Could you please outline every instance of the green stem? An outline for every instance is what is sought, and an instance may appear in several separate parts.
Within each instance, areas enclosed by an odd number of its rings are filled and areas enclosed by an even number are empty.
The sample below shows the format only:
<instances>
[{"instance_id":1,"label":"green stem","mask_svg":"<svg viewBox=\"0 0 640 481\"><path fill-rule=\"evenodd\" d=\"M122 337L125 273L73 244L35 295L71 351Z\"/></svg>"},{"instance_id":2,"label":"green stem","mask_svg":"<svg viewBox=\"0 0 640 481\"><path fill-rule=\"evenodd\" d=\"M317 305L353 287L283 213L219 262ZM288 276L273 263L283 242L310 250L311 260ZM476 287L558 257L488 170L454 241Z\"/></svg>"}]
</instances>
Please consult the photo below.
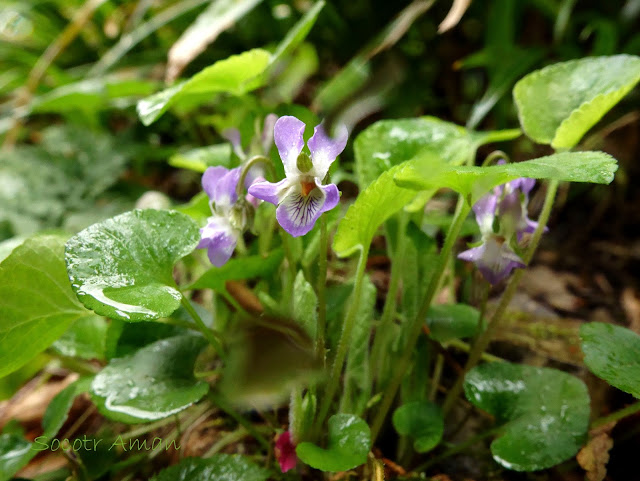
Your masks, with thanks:
<instances>
[{"instance_id":1,"label":"green stem","mask_svg":"<svg viewBox=\"0 0 640 481\"><path fill-rule=\"evenodd\" d=\"M283 291L283 303L286 307L290 317L293 311L293 289L297 272L296 271L296 265L291 244L291 238L287 232L281 229L282 244L285 252L285 257L287 262L287 266L289 270L288 275L283 276L284 280Z\"/></svg>"},{"instance_id":2,"label":"green stem","mask_svg":"<svg viewBox=\"0 0 640 481\"><path fill-rule=\"evenodd\" d=\"M188 299L182 294L181 302L183 306L194 320L199 330L205 337L209 342L219 356L224 359L225 355L221 344L215 336L211 329L208 328L193 307Z\"/></svg>"},{"instance_id":3,"label":"green stem","mask_svg":"<svg viewBox=\"0 0 640 481\"><path fill-rule=\"evenodd\" d=\"M267 440L256 428L251 421L248 420L234 410L227 401L221 394L209 391L209 397L214 405L218 407L237 422L241 426L245 428L249 434L254 437L265 450L269 451L270 447L270 444Z\"/></svg>"},{"instance_id":4,"label":"green stem","mask_svg":"<svg viewBox=\"0 0 640 481\"><path fill-rule=\"evenodd\" d=\"M499 304L485 331L480 334L474 344L464 368L446 397L443 406L443 412L445 416L449 413L463 389L464 377L480 360L499 327L506 310L514 295L525 270L519 268L511 277ZM524 263L528 265L533 257L549 218L557 190L558 181L552 179L549 183L542 211L539 219L539 223L531 239L529 247L523 256Z\"/></svg>"},{"instance_id":5,"label":"green stem","mask_svg":"<svg viewBox=\"0 0 640 481\"><path fill-rule=\"evenodd\" d=\"M425 317L440 284L441 279L449 260L449 256L464 222L471 209L460 195L454 220L450 226L446 236L444 244L440 253L435 271L426 290L420 310L410 326L407 344L404 348L402 356L398 363L393 377L383 396L380 408L374 420L372 427L372 439L375 440L384 422L405 374L409 366L418 340L421 333Z\"/></svg>"},{"instance_id":6,"label":"green stem","mask_svg":"<svg viewBox=\"0 0 640 481\"><path fill-rule=\"evenodd\" d=\"M253 166L259 163L263 164L267 169L272 178L276 177L275 176L275 171L271 160L266 157L261 155L257 155L252 157L243 165L238 183L236 187L236 194L240 199L244 190L244 185L246 177Z\"/></svg>"},{"instance_id":7,"label":"green stem","mask_svg":"<svg viewBox=\"0 0 640 481\"><path fill-rule=\"evenodd\" d=\"M636 413L640 411L640 402L637 402L617 411L614 412L607 416L598 419L594 421L591 425L590 429L594 429L602 426L611 422L618 421L626 417Z\"/></svg>"},{"instance_id":8,"label":"green stem","mask_svg":"<svg viewBox=\"0 0 640 481\"><path fill-rule=\"evenodd\" d=\"M372 373L371 379L374 379L373 374L380 371L384 365L385 344L390 340L389 331L393 323L397 302L397 295L400 284L406 241L406 236L405 232L408 221L408 213L402 212L398 225L396 251L393 257L389 287L382 314L374 339L372 350L370 366Z\"/></svg>"},{"instance_id":9,"label":"green stem","mask_svg":"<svg viewBox=\"0 0 640 481\"><path fill-rule=\"evenodd\" d=\"M326 320L326 293L328 242L328 237L327 220L324 214L320 220L320 234L319 257L318 263L319 269L317 288L318 307L317 332L316 351L318 358L322 360L323 368L326 364L326 349L325 342Z\"/></svg>"},{"instance_id":10,"label":"green stem","mask_svg":"<svg viewBox=\"0 0 640 481\"><path fill-rule=\"evenodd\" d=\"M326 391L325 391L316 421L316 427L315 432L319 431L327 415L332 403L335 394L340 384L342 370L348 350L351 336L359 307L363 281L368 255L368 248L361 252L357 267L354 284L354 287L349 310L346 316L333 364Z\"/></svg>"},{"instance_id":11,"label":"green stem","mask_svg":"<svg viewBox=\"0 0 640 481\"><path fill-rule=\"evenodd\" d=\"M431 459L425 463L412 470L414 472L419 473L423 472L430 467L442 461L447 458L465 450L471 446L501 431L502 426L496 427L479 434L461 443L451 447L441 455Z\"/></svg>"}]
</instances>

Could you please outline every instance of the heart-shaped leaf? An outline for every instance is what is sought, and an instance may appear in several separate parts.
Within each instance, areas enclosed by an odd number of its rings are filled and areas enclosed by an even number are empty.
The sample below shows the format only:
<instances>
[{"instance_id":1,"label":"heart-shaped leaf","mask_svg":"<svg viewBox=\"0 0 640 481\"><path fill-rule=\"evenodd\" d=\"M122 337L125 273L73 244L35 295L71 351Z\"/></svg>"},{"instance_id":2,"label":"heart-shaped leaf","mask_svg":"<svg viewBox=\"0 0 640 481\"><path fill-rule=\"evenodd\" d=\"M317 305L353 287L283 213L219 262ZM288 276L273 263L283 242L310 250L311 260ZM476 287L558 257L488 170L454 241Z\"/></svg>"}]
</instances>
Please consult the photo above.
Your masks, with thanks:
<instances>
[{"instance_id":1,"label":"heart-shaped leaf","mask_svg":"<svg viewBox=\"0 0 640 481\"><path fill-rule=\"evenodd\" d=\"M328 447L324 449L310 442L304 442L299 444L296 449L297 456L305 463L317 469L328 472L337 472L352 469L366 462L371 445L370 429L366 422L359 417L349 414L336 414L329 419L328 426Z\"/></svg>"},{"instance_id":2,"label":"heart-shaped leaf","mask_svg":"<svg viewBox=\"0 0 640 481\"><path fill-rule=\"evenodd\" d=\"M91 385L91 394L100 412L113 420L129 423L137 423L151 421L167 417L183 410L203 397L208 391L209 387L207 383L195 379L193 373L196 358L207 343L202 337L188 334L161 340L146 346L130 356L114 359L95 377Z\"/></svg>"},{"instance_id":3,"label":"heart-shaped leaf","mask_svg":"<svg viewBox=\"0 0 640 481\"><path fill-rule=\"evenodd\" d=\"M75 322L92 315L78 302L69 283L64 262L64 237L47 235L29 239L15 249L0 265L0 345L0 377L16 370L49 346Z\"/></svg>"},{"instance_id":4,"label":"heart-shaped leaf","mask_svg":"<svg viewBox=\"0 0 640 481\"><path fill-rule=\"evenodd\" d=\"M584 360L585 365L597 376L603 379L613 386L640 399L640 336L631 330L610 324L597 322L586 323L580 327L581 347L585 355Z\"/></svg>"},{"instance_id":5,"label":"heart-shaped leaf","mask_svg":"<svg viewBox=\"0 0 640 481\"><path fill-rule=\"evenodd\" d=\"M440 443L444 430L444 418L440 407L434 403L426 401L417 401L402 405L394 413L392 419L393 424L397 432L401 435L410 437L414 439L414 448L417 453L424 453L430 451Z\"/></svg>"},{"instance_id":6,"label":"heart-shaped leaf","mask_svg":"<svg viewBox=\"0 0 640 481\"><path fill-rule=\"evenodd\" d=\"M630 91L640 80L640 57L626 55L618 55L606 57L592 57L555 64L527 75L516 84L513 91L522 127L528 136L537 142L551 145L557 149L567 149L576 145L587 131Z\"/></svg>"},{"instance_id":7,"label":"heart-shaped leaf","mask_svg":"<svg viewBox=\"0 0 640 481\"><path fill-rule=\"evenodd\" d=\"M521 134L519 129L505 131L476 133L455 124L432 117L415 118L378 121L359 134L354 143L355 164L360 187L363 189L392 167L413 158L421 151L427 149L440 157L444 162L459 166L474 154L478 146L490 142L514 139Z\"/></svg>"},{"instance_id":8,"label":"heart-shaped leaf","mask_svg":"<svg viewBox=\"0 0 640 481\"><path fill-rule=\"evenodd\" d=\"M467 374L464 386L466 397L474 405L496 416L499 422L505 422L503 434L491 443L491 449L494 459L506 468L518 471L533 471L548 468L564 461L575 455L585 440L589 425L590 401L586 386L582 381L564 372L548 368L539 368L500 362L477 366Z\"/></svg>"},{"instance_id":9,"label":"heart-shaped leaf","mask_svg":"<svg viewBox=\"0 0 640 481\"><path fill-rule=\"evenodd\" d=\"M74 290L82 303L88 308L103 316L129 321L152 320L170 315L179 307L181 298L172 276L173 266L178 260L192 252L199 242L199 230L197 224L186 215L173 211L161 211L148 209L131 211L91 226L71 238L66 245L66 260L68 273Z\"/></svg>"},{"instance_id":10,"label":"heart-shaped leaf","mask_svg":"<svg viewBox=\"0 0 640 481\"><path fill-rule=\"evenodd\" d=\"M238 455L217 454L208 458L187 458L175 465L165 469L151 479L153 481L266 481L269 477L270 473L244 456Z\"/></svg>"},{"instance_id":11,"label":"heart-shaped leaf","mask_svg":"<svg viewBox=\"0 0 640 481\"><path fill-rule=\"evenodd\" d=\"M358 250L368 249L372 239L380 225L395 213L409 203L416 195L415 191L398 186L394 181L394 174L399 173L405 164L400 164L385 172L359 194L356 200L349 208L344 217L340 222L334 238L333 248L337 255L341 257L349 256Z\"/></svg>"},{"instance_id":12,"label":"heart-shaped leaf","mask_svg":"<svg viewBox=\"0 0 640 481\"><path fill-rule=\"evenodd\" d=\"M561 181L598 183L607 184L611 182L617 169L617 161L607 154L600 152L566 152L517 163L513 163L483 167L471 166L456 166L444 163L437 157L431 154L420 155L414 159L402 165L395 175L395 180L400 186L420 190L438 189L446 187L462 194L470 204L473 204L493 187L521 177L540 179L551 179Z\"/></svg>"},{"instance_id":13,"label":"heart-shaped leaf","mask_svg":"<svg viewBox=\"0 0 640 481\"><path fill-rule=\"evenodd\" d=\"M459 339L473 337L477 332L480 315L478 310L470 306L463 304L447 304L445 305L435 305L430 307L427 316L427 323L430 333L430 337L439 342L445 342L452 339Z\"/></svg>"}]
</instances>

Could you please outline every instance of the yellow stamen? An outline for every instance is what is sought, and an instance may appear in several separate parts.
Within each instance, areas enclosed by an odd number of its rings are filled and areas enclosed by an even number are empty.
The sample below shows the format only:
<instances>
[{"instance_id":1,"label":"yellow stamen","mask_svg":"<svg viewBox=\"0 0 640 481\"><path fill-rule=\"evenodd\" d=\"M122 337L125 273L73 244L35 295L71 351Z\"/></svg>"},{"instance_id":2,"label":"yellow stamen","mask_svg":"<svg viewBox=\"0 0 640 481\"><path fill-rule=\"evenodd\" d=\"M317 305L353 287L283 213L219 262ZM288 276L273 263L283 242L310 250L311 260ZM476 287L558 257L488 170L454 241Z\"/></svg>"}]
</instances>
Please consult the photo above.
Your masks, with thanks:
<instances>
[{"instance_id":1,"label":"yellow stamen","mask_svg":"<svg viewBox=\"0 0 640 481\"><path fill-rule=\"evenodd\" d=\"M301 190L303 197L307 197L312 190L316 188L316 186L315 182L310 182L302 181L301 184Z\"/></svg>"}]
</instances>

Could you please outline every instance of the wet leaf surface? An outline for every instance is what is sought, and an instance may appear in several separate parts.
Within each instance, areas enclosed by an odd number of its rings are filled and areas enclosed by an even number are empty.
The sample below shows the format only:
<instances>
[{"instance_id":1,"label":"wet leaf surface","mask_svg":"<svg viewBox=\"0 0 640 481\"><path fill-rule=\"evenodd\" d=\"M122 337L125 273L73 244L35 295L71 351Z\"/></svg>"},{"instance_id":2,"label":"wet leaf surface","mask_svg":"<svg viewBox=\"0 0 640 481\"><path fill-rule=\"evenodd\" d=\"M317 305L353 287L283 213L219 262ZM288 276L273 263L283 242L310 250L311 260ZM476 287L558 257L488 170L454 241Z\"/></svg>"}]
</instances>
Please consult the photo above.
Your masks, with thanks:
<instances>
[{"instance_id":1,"label":"wet leaf surface","mask_svg":"<svg viewBox=\"0 0 640 481\"><path fill-rule=\"evenodd\" d=\"M580 335L582 342L581 347L585 355L584 362L589 369L597 376L603 379L613 386L640 399L640 336L629 329L611 324L596 322L591 322L580 327Z\"/></svg>"},{"instance_id":2,"label":"wet leaf surface","mask_svg":"<svg viewBox=\"0 0 640 481\"><path fill-rule=\"evenodd\" d=\"M348 414L336 414L329 419L328 426L328 447L324 449L310 442L303 442L298 445L296 451L299 458L308 465L320 470L331 472L345 471L356 467L366 462L371 443L369 427L365 421L356 416Z\"/></svg>"},{"instance_id":3,"label":"wet leaf surface","mask_svg":"<svg viewBox=\"0 0 640 481\"><path fill-rule=\"evenodd\" d=\"M217 454L208 458L189 458L182 460L179 464L170 467L162 471L150 480L153 481L266 481L270 473L256 464L249 460L245 456L222 454Z\"/></svg>"},{"instance_id":4,"label":"wet leaf surface","mask_svg":"<svg viewBox=\"0 0 640 481\"><path fill-rule=\"evenodd\" d=\"M90 392L100 412L111 419L128 423L146 422L164 418L181 411L202 398L210 388L207 383L196 380L192 372L197 357L207 342L200 336L188 334L161 340L144 347L132 355L112 360L93 380Z\"/></svg>"},{"instance_id":5,"label":"wet leaf surface","mask_svg":"<svg viewBox=\"0 0 640 481\"><path fill-rule=\"evenodd\" d=\"M91 226L70 239L66 245L66 260L68 272L73 288L81 302L88 308L103 316L129 321L152 320L170 315L179 307L181 296L172 277L173 264L193 251L199 240L198 225L186 215L173 211L161 211L149 209L131 211Z\"/></svg>"},{"instance_id":6,"label":"wet leaf surface","mask_svg":"<svg viewBox=\"0 0 640 481\"><path fill-rule=\"evenodd\" d=\"M504 423L502 435L492 442L491 451L495 460L506 468L518 471L535 471L553 466L575 455L585 440L589 424L590 400L586 387L582 381L564 372L548 368L542 368L506 363L491 363L478 366L467 374L464 386L466 397L474 405L494 415L499 423Z\"/></svg>"}]
</instances>

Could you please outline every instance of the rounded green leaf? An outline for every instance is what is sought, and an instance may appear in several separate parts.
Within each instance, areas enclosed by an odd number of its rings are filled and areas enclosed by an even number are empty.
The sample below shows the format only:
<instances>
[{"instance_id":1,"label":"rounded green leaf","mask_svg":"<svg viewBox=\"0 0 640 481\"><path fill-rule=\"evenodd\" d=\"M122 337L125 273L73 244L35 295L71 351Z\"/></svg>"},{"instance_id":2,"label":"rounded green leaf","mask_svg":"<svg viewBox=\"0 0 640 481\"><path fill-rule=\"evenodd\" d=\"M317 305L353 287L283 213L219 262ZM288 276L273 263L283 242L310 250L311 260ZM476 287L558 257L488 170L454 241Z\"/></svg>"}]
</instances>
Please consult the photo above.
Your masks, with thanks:
<instances>
[{"instance_id":1,"label":"rounded green leaf","mask_svg":"<svg viewBox=\"0 0 640 481\"><path fill-rule=\"evenodd\" d=\"M479 311L471 306L462 304L431 305L427 314L427 322L430 332L430 337L439 342L445 342L452 339L459 339L473 337L477 332L480 315Z\"/></svg>"},{"instance_id":2,"label":"rounded green leaf","mask_svg":"<svg viewBox=\"0 0 640 481\"><path fill-rule=\"evenodd\" d=\"M538 143L551 144L555 149L567 149L576 145L587 131L632 89L640 80L640 57L625 55L617 55L606 57L592 57L555 64L527 75L515 85L513 93L518 110L521 124L526 134Z\"/></svg>"},{"instance_id":3,"label":"rounded green leaf","mask_svg":"<svg viewBox=\"0 0 640 481\"><path fill-rule=\"evenodd\" d=\"M417 453L424 453L430 451L440 443L444 430L444 419L440 407L432 402L424 401L417 401L402 405L394 413L392 418L393 424L397 432L401 435L410 437L414 439L414 448Z\"/></svg>"},{"instance_id":4,"label":"rounded green leaf","mask_svg":"<svg viewBox=\"0 0 640 481\"><path fill-rule=\"evenodd\" d=\"M175 285L172 275L173 266L178 260L192 252L199 242L199 232L197 224L186 215L173 211L148 210L131 211L91 226L71 238L66 245L66 256L67 270L78 299L88 308L103 316L129 321L152 320L170 315L180 306L181 295Z\"/></svg>"},{"instance_id":5,"label":"rounded green leaf","mask_svg":"<svg viewBox=\"0 0 640 481\"><path fill-rule=\"evenodd\" d=\"M151 481L261 481L266 481L269 477L269 472L248 459L247 457L239 455L217 454L208 458L191 458L183 459L181 462L162 471L151 479Z\"/></svg>"},{"instance_id":6,"label":"rounded green leaf","mask_svg":"<svg viewBox=\"0 0 640 481\"><path fill-rule=\"evenodd\" d=\"M47 235L29 239L15 249L0 265L0 377L15 371L49 346L69 328L73 322L92 314L79 303L74 294L69 283L64 263L64 237Z\"/></svg>"},{"instance_id":7,"label":"rounded green leaf","mask_svg":"<svg viewBox=\"0 0 640 481\"><path fill-rule=\"evenodd\" d=\"M336 414L329 419L328 426L328 448L324 449L309 442L300 443L296 449L297 456L305 463L314 468L328 472L337 472L352 469L366 462L371 445L370 429L366 422L359 417L349 414Z\"/></svg>"},{"instance_id":8,"label":"rounded green leaf","mask_svg":"<svg viewBox=\"0 0 640 481\"><path fill-rule=\"evenodd\" d=\"M181 411L202 398L207 392L209 388L208 384L194 378L193 369L197 357L206 344L204 337L188 334L161 340L144 347L132 355L112 360L94 379L91 385L91 394L100 412L113 420L129 423L137 423L161 419Z\"/></svg>"},{"instance_id":9,"label":"rounded green leaf","mask_svg":"<svg viewBox=\"0 0 640 481\"><path fill-rule=\"evenodd\" d=\"M581 347L585 355L584 363L595 375L603 379L613 386L640 399L640 336L629 329L605 323L592 322L587 324L583 324L580 329Z\"/></svg>"},{"instance_id":10,"label":"rounded green leaf","mask_svg":"<svg viewBox=\"0 0 640 481\"><path fill-rule=\"evenodd\" d=\"M564 461L575 455L585 440L589 425L590 401L586 386L582 381L564 372L548 368L537 368L525 365L505 363L481 364L467 374L464 386L466 397L474 405L496 416L499 422L505 422L503 434L491 443L491 449L494 459L506 468L518 471L533 471L548 468Z\"/></svg>"}]
</instances>

